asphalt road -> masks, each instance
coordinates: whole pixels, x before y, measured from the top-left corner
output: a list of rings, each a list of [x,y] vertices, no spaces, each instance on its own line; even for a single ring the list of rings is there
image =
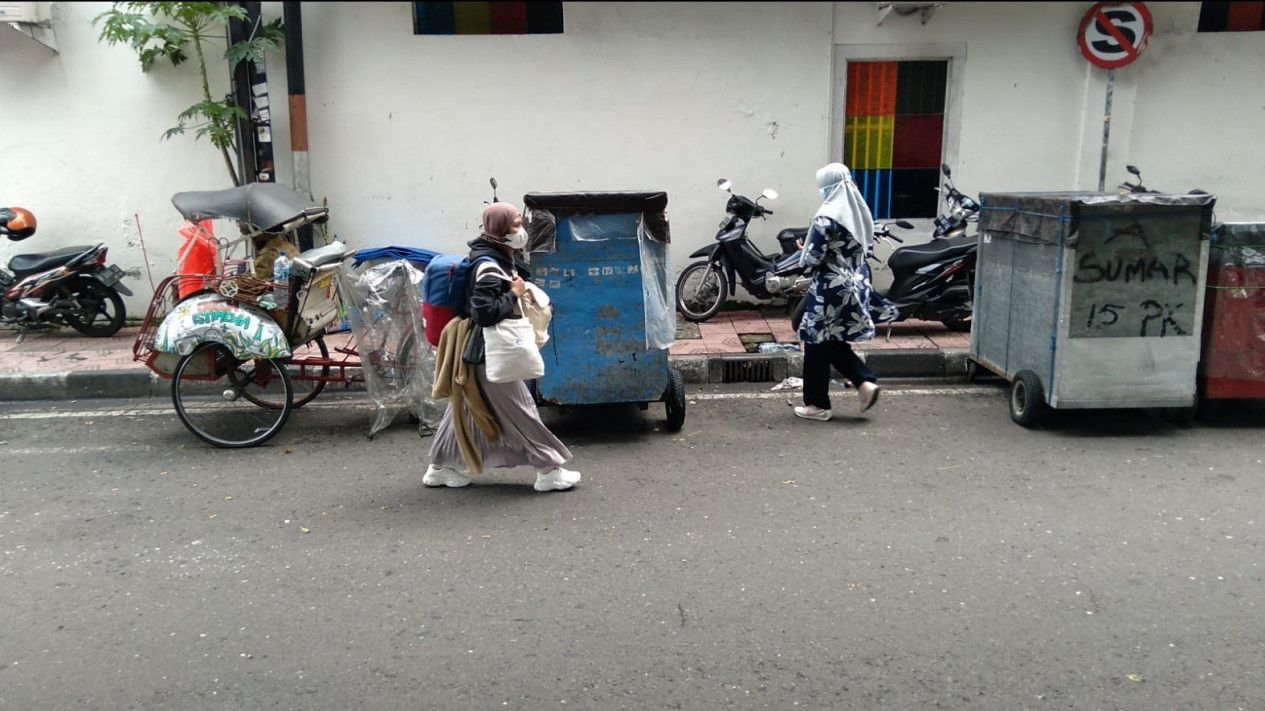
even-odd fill
[[[1008,709],[1265,709],[1265,625],[1262,607],[1265,408],[1223,407],[1219,421],[1182,427],[1146,411],[1063,411],[1034,431],[1010,423],[1001,386],[889,385],[872,417],[807,423],[793,418],[786,395],[758,386],[693,386],[683,431],[662,432],[663,406],[544,409],[545,418],[574,451],[585,480],[573,491],[537,494],[527,469],[490,474],[467,489],[427,489],[420,484],[428,444],[404,416],[369,441],[373,409],[331,393],[302,409],[266,446],[245,450],[212,449],[185,431],[164,400],[0,404],[0,598],[6,619],[0,634],[0,707],[7,709]],[[836,410],[851,410],[853,395],[836,392]]]

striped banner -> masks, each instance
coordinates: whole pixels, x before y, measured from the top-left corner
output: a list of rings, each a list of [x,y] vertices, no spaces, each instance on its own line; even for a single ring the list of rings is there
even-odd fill
[[[876,61],[872,62],[848,62],[843,162],[849,166],[876,219],[934,217],[938,206],[939,165],[942,159],[945,102],[948,64],[944,61]]]
[[[563,32],[562,2],[414,2],[415,34],[428,35],[490,35],[555,34]]]
[[[1198,32],[1236,32],[1265,30],[1265,2],[1202,2],[1198,25]]]

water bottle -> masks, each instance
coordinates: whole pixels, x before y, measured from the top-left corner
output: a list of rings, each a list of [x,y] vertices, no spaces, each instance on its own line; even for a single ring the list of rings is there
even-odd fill
[[[273,269],[273,293],[277,308],[288,308],[290,296],[290,285],[291,263],[282,250],[274,262]]]
[[[758,353],[774,353],[797,352],[800,350],[798,343],[762,342],[757,347]]]

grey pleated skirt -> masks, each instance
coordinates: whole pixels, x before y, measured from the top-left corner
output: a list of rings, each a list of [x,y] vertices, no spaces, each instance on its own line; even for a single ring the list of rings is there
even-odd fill
[[[489,407],[499,421],[502,431],[501,440],[489,444],[472,419],[466,412],[467,430],[471,432],[483,456],[483,469],[530,466],[539,471],[546,471],[565,464],[573,458],[571,452],[545,425],[524,381],[500,384],[487,381],[485,365],[476,365],[475,374]],[[465,472],[467,466],[458,446],[452,422],[453,410],[449,402],[434,437],[429,455],[431,465]]]

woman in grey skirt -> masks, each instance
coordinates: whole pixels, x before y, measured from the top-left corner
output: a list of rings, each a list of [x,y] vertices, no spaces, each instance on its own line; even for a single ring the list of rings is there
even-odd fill
[[[572,453],[544,424],[525,382],[493,383],[487,380],[485,363],[479,362],[473,366],[479,391],[500,428],[500,437],[490,442],[467,409],[455,414],[450,400],[436,433],[429,453],[430,465],[422,481],[427,486],[464,487],[472,481],[471,472],[481,471],[465,460],[453,421],[454,416],[465,417],[465,431],[482,457],[482,466],[507,468],[525,465],[535,468],[537,474],[534,489],[541,492],[569,489],[581,480],[580,473],[562,467],[572,459]],[[469,242],[471,260],[490,256],[495,262],[491,267],[486,259],[472,267],[468,288],[468,310],[472,328],[471,338],[481,337],[480,327],[492,325],[512,315],[519,298],[527,290],[524,278],[530,276],[529,269],[515,258],[515,251],[525,246],[527,238],[518,209],[507,203],[497,201],[484,210],[482,235]]]

